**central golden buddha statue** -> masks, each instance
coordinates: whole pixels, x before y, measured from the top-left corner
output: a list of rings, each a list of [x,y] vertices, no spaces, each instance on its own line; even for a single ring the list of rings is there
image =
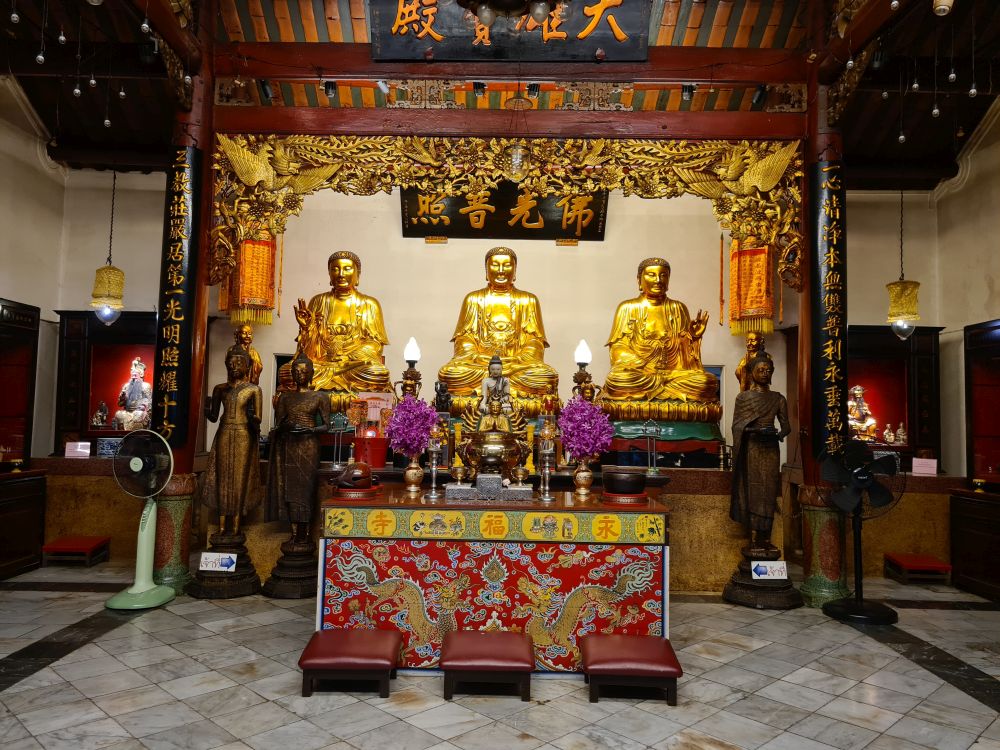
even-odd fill
[[[648,258],[640,263],[638,270],[639,295],[618,305],[607,345],[610,349],[611,366],[601,397],[602,406],[613,418],[626,420],[653,419],[676,421],[717,422],[721,416],[718,378],[704,370],[701,359],[701,340],[708,324],[708,313],[701,311],[692,319],[686,305],[666,296],[670,275],[670,264],[662,258]]]
[[[315,390],[331,391],[331,408],[336,411],[345,411],[353,395],[362,392],[391,392],[389,371],[382,362],[382,350],[388,342],[379,301],[356,290],[361,270],[361,262],[357,255],[347,250],[332,253],[328,260],[331,291],[315,295],[307,304],[300,298],[294,310],[299,329],[297,340],[296,358],[306,356],[314,363],[312,386]],[[279,368],[279,381],[284,391],[292,387],[291,362]]]
[[[524,410],[527,416],[537,416],[541,407],[542,397],[558,384],[558,373],[544,362],[544,350],[547,346],[538,299],[533,294],[514,288],[517,260],[514,250],[504,247],[495,247],[487,252],[485,259],[487,286],[465,296],[452,340],[454,347],[454,357],[440,369],[438,377],[456,397],[452,401],[452,415],[459,416],[471,399],[477,402],[484,379],[488,377],[490,361],[495,355],[501,359],[503,375],[509,379],[513,404]]]

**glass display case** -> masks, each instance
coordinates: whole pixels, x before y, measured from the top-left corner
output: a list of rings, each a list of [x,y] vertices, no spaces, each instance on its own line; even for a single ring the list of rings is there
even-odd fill
[[[940,458],[940,417],[939,338],[940,327],[919,326],[908,340],[900,340],[887,325],[850,325],[848,331],[848,379],[849,397],[849,421],[858,435],[876,448],[887,447],[900,453],[904,470],[909,471],[914,456],[924,458]],[[858,386],[862,391],[853,391]]]
[[[0,298],[0,397],[0,472],[8,471],[16,467],[26,468],[30,456],[40,312],[39,308]]]
[[[987,490],[1000,491],[1000,319],[987,322],[966,326],[964,330],[965,370],[967,473],[968,478],[984,480]]]
[[[151,406],[150,400],[155,374],[156,315],[152,312],[124,312],[114,324],[106,326],[89,310],[76,311],[57,311],[60,317],[59,366],[54,451],[61,456],[66,442],[91,441],[91,453],[96,456],[99,438],[123,436],[128,430],[143,426],[142,417]],[[137,382],[132,377],[133,369],[138,373]]]

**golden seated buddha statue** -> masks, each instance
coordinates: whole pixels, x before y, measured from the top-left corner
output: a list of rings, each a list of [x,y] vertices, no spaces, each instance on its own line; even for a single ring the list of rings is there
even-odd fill
[[[666,297],[670,274],[669,262],[661,258],[648,258],[640,263],[638,270],[639,295],[618,305],[607,345],[610,349],[611,367],[600,398],[601,406],[612,418],[622,420],[642,420],[651,419],[671,421],[716,422],[721,418],[718,378],[704,370],[701,359],[701,340],[707,326],[708,314],[701,310],[693,320],[685,304]]]
[[[513,250],[505,247],[494,247],[485,255],[487,286],[465,295],[453,337],[454,351],[453,358],[440,369],[438,377],[453,395],[451,410],[453,416],[460,416],[471,402],[479,406],[480,396],[478,392],[489,373],[490,360],[496,355],[501,359],[503,375],[509,380],[511,404],[524,410],[526,416],[533,417],[540,413],[543,398],[552,386],[558,386],[558,373],[544,362],[544,349],[548,346],[543,326],[539,302],[536,295],[514,288],[517,258]]]
[[[526,428],[523,412],[515,407],[510,413],[505,412],[503,402],[499,395],[490,396],[486,414],[481,414],[474,404],[470,403],[463,414],[463,432],[464,438],[456,448],[457,453],[470,471],[469,480],[473,480],[477,474],[500,474],[503,478],[510,479],[512,470],[526,459],[531,451],[526,439]]]
[[[356,290],[361,270],[361,262],[357,255],[347,250],[332,253],[328,260],[331,290],[314,296],[307,304],[300,298],[294,310],[299,329],[296,357],[306,356],[314,363],[313,389],[330,392],[332,411],[344,412],[358,392],[391,392],[389,371],[382,362],[382,350],[388,342],[379,301]],[[291,362],[279,368],[279,388],[286,391],[292,387]]]

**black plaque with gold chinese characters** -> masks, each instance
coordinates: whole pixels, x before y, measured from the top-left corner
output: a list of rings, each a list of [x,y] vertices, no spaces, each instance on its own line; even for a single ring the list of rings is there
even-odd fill
[[[501,16],[489,27],[483,25],[474,14],[454,0],[368,0],[373,60],[496,61],[646,61],[647,55],[651,3],[647,0],[576,0],[559,2],[543,23],[538,23],[528,15],[512,18]]]
[[[456,196],[423,192],[411,187],[400,190],[403,237],[434,237],[496,239],[545,239],[593,241],[603,241],[607,216],[608,196],[606,190],[584,195],[539,197],[524,190],[514,182],[503,181],[496,189]]]
[[[812,382],[813,404],[813,424],[817,434],[813,443],[817,452],[839,453],[843,449],[847,434],[847,296],[845,188],[843,184],[842,165],[838,162],[819,162],[812,168],[810,193],[813,204],[810,212],[816,219],[814,242],[815,257],[810,265],[811,273],[813,336]]]
[[[194,304],[195,277],[197,266],[197,210],[199,191],[196,178],[201,162],[201,153],[195,147],[175,149],[173,163],[168,171],[158,310],[155,373],[153,400],[153,426],[174,448],[184,443],[188,432],[188,411],[191,394],[192,333]]]

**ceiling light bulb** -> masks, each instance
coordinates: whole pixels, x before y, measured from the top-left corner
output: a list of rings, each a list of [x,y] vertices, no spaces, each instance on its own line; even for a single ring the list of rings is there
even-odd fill
[[[41,51],[36,55],[35,60],[37,64],[41,65],[45,63],[45,58],[44,51]]]
[[[82,95],[82,91],[78,81],[74,87],[72,92],[75,97],[79,97]]]
[[[91,88],[95,88],[97,84],[97,82],[93,74],[93,72],[88,82],[88,84]]]
[[[906,135],[902,132],[900,132],[898,137],[898,141],[901,145],[902,144],[906,142]]]
[[[890,327],[894,334],[900,339],[905,341],[912,335],[915,330],[915,327],[912,322],[900,320],[891,322]]]
[[[849,57],[846,63],[846,67],[848,70],[852,70],[855,66],[855,62],[853,56],[849,56]]]
[[[971,98],[975,98],[978,93],[975,82],[973,82],[968,92],[968,96]]]
[[[954,68],[951,68],[947,78],[949,82],[953,83],[957,80],[957,76],[956,72]]]
[[[937,104],[935,103],[931,112],[932,117],[937,118],[939,117],[941,113],[939,108]]]
[[[60,28],[60,30],[59,34],[57,38],[59,44],[66,44],[67,40],[67,39],[62,28]]]
[[[107,305],[101,307],[96,309],[95,313],[99,320],[106,325],[109,326],[119,319],[122,312]]]
[[[911,90],[915,92],[918,92],[920,88],[920,85],[916,77],[914,80],[912,84],[911,85]]]
[[[192,77],[188,74],[186,73],[183,78],[183,81],[186,86],[191,86],[192,84]]]
[[[496,11],[486,3],[482,3],[477,9],[476,14],[481,24],[486,27],[491,27],[496,19]]]
[[[12,10],[10,16],[10,20],[13,25],[19,23],[20,19],[19,15],[16,10]]]
[[[550,8],[547,0],[535,0],[529,4],[529,14],[537,23],[542,24],[548,17],[550,13]]]
[[[945,16],[952,10],[953,0],[933,0],[933,10],[936,15],[941,16]]]
[[[894,11],[898,9],[900,4],[899,0],[891,0],[890,5],[890,9]]]
[[[104,126],[105,128],[109,128],[111,127],[111,123],[110,119],[106,118],[104,120]]]
[[[144,18],[140,26],[140,30],[145,34],[150,34],[151,28],[147,18]]]
[[[881,98],[886,101],[889,97],[889,93],[887,90],[883,89],[881,93]]]
[[[124,89],[123,85],[122,85],[118,94],[119,98],[121,99],[125,99],[126,97],[126,93]]]

